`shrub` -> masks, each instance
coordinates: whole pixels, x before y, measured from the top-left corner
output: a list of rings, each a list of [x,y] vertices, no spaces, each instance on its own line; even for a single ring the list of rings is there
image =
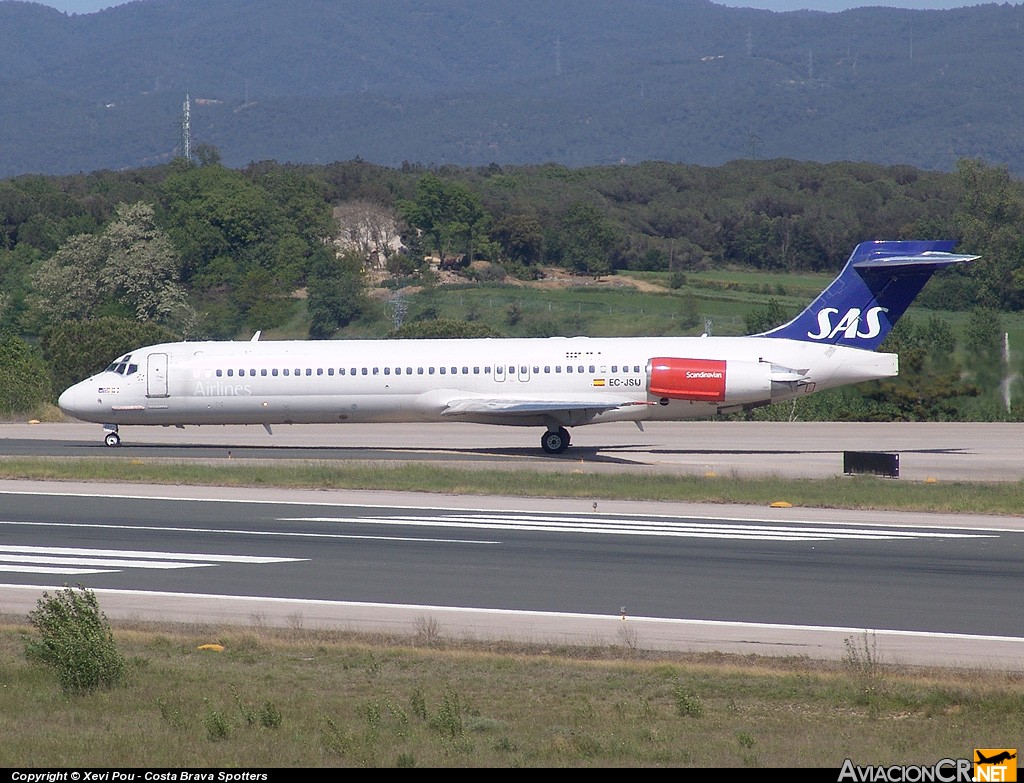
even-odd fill
[[[29,659],[54,668],[63,692],[70,694],[123,685],[126,679],[126,662],[116,646],[107,618],[100,610],[94,593],[80,586],[78,591],[67,587],[53,595],[44,592],[37,604],[37,608],[29,614],[29,622],[39,632],[40,638],[26,641],[26,655]]]
[[[41,404],[49,400],[51,393],[51,385],[47,367],[38,351],[18,337],[0,334],[0,415],[4,416],[32,411]]]

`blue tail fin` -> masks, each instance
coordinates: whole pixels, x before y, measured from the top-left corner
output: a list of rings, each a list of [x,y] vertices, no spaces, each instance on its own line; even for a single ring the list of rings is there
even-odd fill
[[[790,322],[771,330],[754,336],[789,339],[824,344],[842,345],[873,351],[880,345],[934,272],[946,266],[972,260],[978,256],[952,254],[954,241],[872,241],[859,244],[838,277],[799,315]]]

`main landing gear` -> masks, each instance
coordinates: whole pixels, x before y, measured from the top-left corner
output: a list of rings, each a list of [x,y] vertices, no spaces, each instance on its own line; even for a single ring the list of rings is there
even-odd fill
[[[563,426],[556,430],[550,430],[545,432],[541,439],[541,445],[544,452],[548,454],[559,454],[565,451],[568,447],[570,443],[570,434]]]
[[[121,440],[118,431],[117,425],[104,425],[105,434],[104,439],[105,445],[109,447],[115,447],[120,445]]]

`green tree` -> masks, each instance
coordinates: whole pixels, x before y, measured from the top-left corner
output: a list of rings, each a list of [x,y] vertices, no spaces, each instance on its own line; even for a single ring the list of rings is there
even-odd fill
[[[52,389],[58,393],[75,383],[103,369],[114,359],[139,347],[178,340],[181,336],[166,327],[150,322],[140,322],[133,319],[108,316],[95,319],[57,322],[46,328],[40,338],[40,347],[49,370]]]
[[[956,215],[956,224],[962,247],[982,255],[964,271],[973,283],[966,288],[971,297],[966,305],[1017,310],[1024,308],[1024,185],[1012,178],[1005,167],[989,167],[979,161],[966,159],[958,162],[957,170],[963,189],[963,197]]]
[[[865,384],[861,387],[864,398],[872,404],[870,412],[861,417],[868,420],[923,421],[944,421],[960,419],[964,400],[978,395],[981,391],[978,387],[962,378],[961,370],[951,358],[955,352],[955,340],[948,325],[935,316],[931,317],[925,327],[920,327],[911,319],[905,316],[895,326],[881,349],[899,354],[900,373],[897,378]]]
[[[1006,373],[1003,351],[1004,330],[1000,315],[996,310],[981,307],[971,311],[965,331],[965,341],[967,352],[967,367],[977,384],[987,391],[991,392],[999,387]]]
[[[195,322],[195,314],[187,301],[185,291],[177,281],[178,259],[166,235],[156,226],[153,206],[140,203],[132,205],[119,204],[115,212],[115,218],[100,235],[74,235],[52,256],[41,264],[33,278],[38,295],[35,305],[42,316],[50,320],[73,320],[94,317],[111,312],[133,316],[139,320],[172,325],[187,333]]]
[[[358,317],[366,307],[365,284],[362,258],[356,253],[348,252],[336,257],[326,252],[318,256],[310,272],[308,287],[309,336],[315,339],[326,339],[331,337]]]
[[[539,263],[544,257],[544,232],[540,223],[533,215],[513,214],[504,217],[495,223],[491,233],[492,238],[500,246],[503,257],[510,261],[527,265]]]
[[[479,197],[464,185],[444,180],[433,174],[427,174],[417,182],[415,201],[400,201],[399,208],[404,219],[430,239],[430,245],[443,264],[450,254],[464,253],[468,261],[488,243],[487,231],[490,219]]]
[[[29,621],[39,634],[39,638],[27,640],[25,648],[27,658],[55,669],[63,691],[68,695],[124,685],[127,675],[127,663],[117,648],[109,622],[100,609],[94,592],[81,587],[76,591],[66,587],[52,595],[45,591],[37,604],[37,608],[29,614]]]
[[[0,334],[0,415],[11,415],[32,411],[51,398],[51,384],[48,369],[38,350],[29,345],[21,338],[8,334]]]
[[[441,339],[495,337],[503,336],[483,323],[449,319],[430,319],[406,323],[398,329],[393,330],[388,334],[388,338],[403,339]]]
[[[242,174],[219,165],[207,165],[198,168],[192,167],[168,177],[162,188],[162,204],[167,213],[170,234],[182,257],[184,281],[188,281],[214,259],[221,256],[229,256],[240,262],[246,259],[246,253],[265,244],[271,238],[275,220],[275,208],[265,191]]]
[[[612,266],[612,254],[618,241],[618,236],[611,222],[606,219],[598,208],[586,202],[576,202],[570,206],[563,222],[560,246],[562,265],[576,273],[599,277],[610,273]]]
[[[786,322],[789,318],[776,299],[771,298],[764,308],[756,309],[745,315],[744,320],[747,334],[757,334],[769,330]]]

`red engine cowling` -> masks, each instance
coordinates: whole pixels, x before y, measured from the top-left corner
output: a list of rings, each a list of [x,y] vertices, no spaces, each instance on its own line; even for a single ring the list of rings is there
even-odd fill
[[[649,374],[648,391],[655,396],[676,399],[715,402],[725,401],[726,391],[726,362],[719,360],[668,358],[652,358],[649,364]]]

